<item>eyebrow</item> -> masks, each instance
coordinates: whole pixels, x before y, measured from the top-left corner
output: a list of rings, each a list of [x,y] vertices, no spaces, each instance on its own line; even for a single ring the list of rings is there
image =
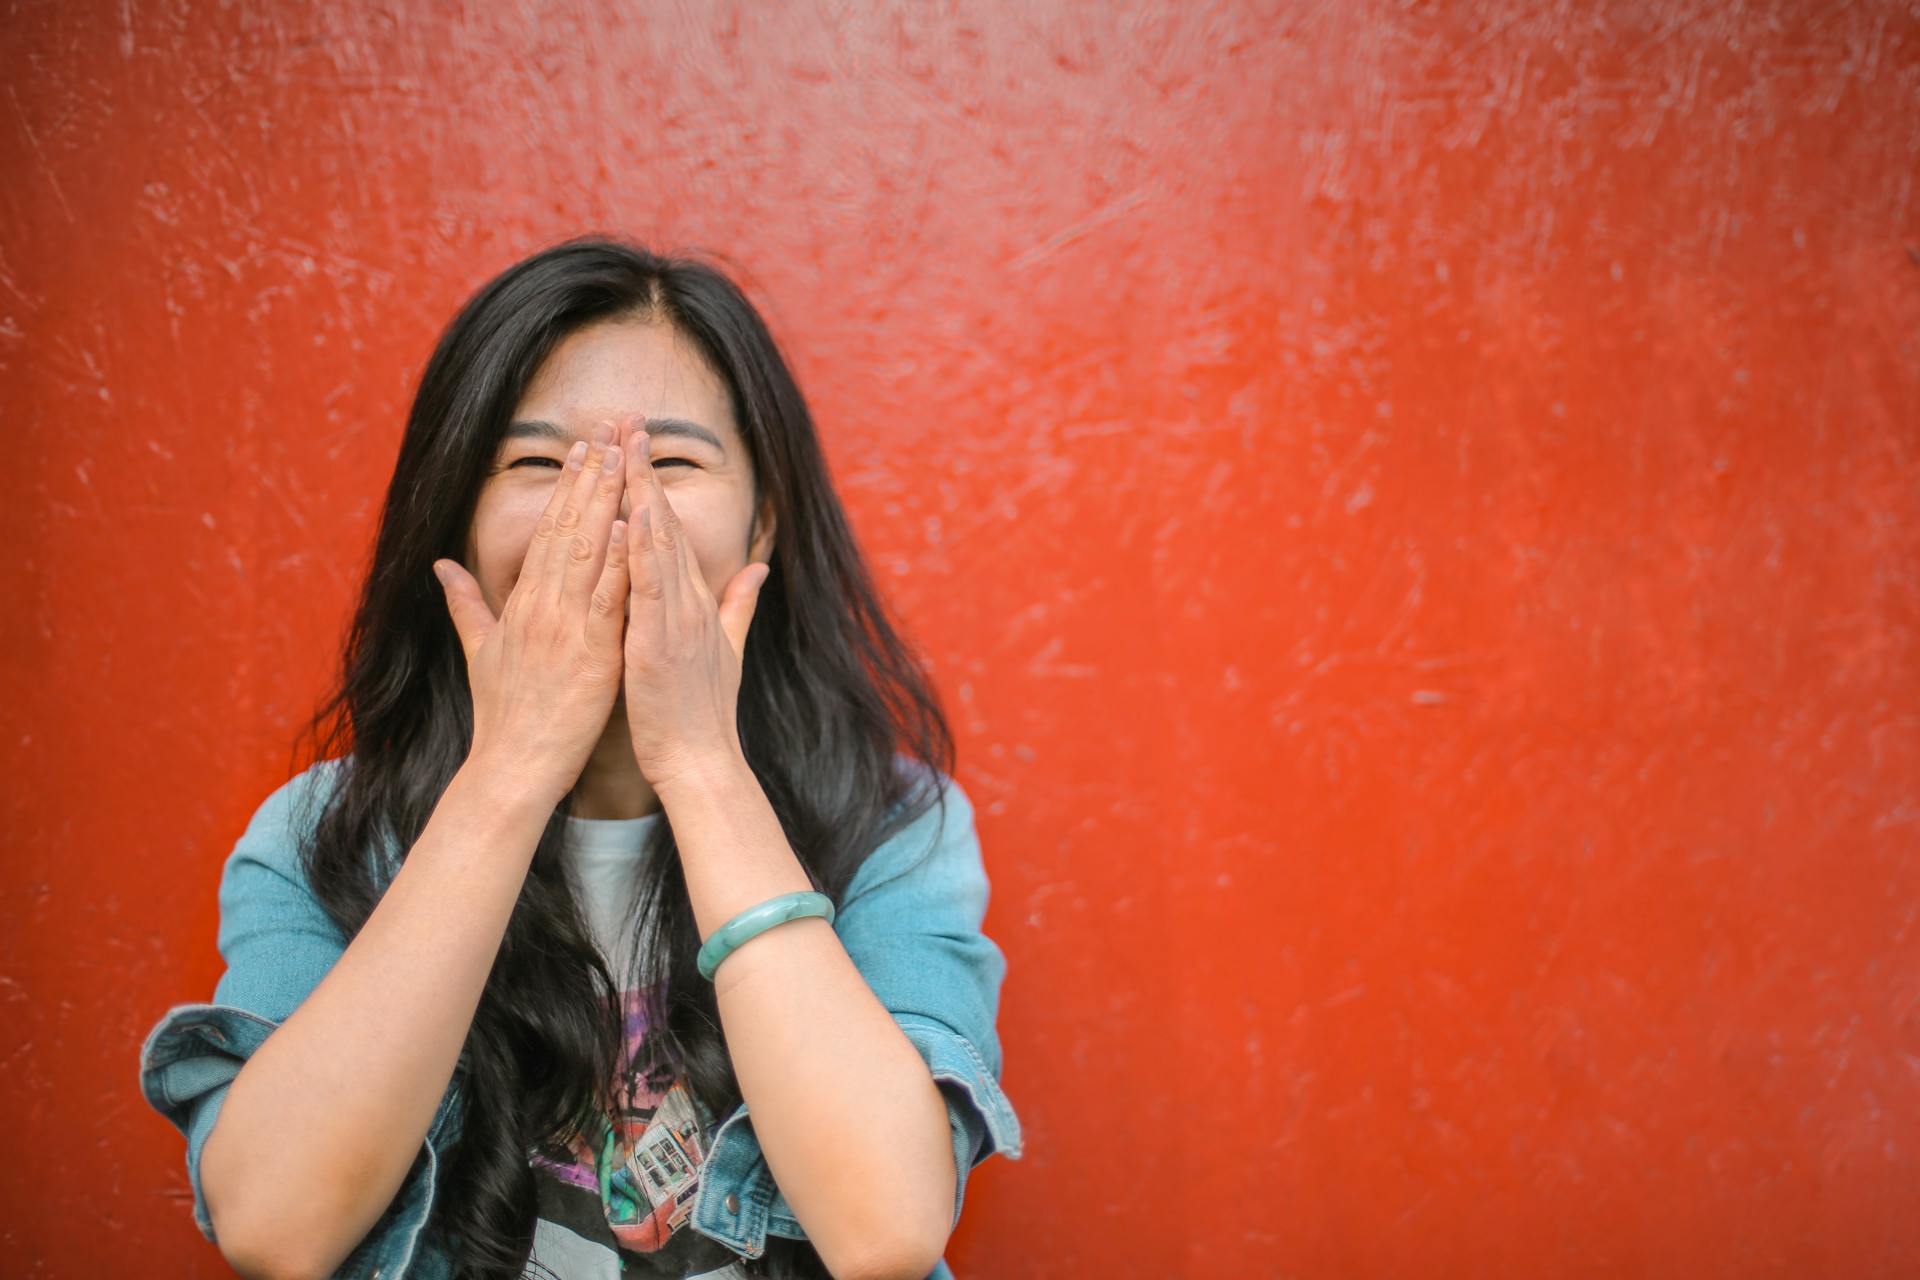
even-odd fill
[[[672,417],[647,418],[645,429],[651,438],[675,436],[698,441],[709,445],[724,457],[727,451],[719,437],[708,428],[694,421]],[[578,438],[564,427],[546,420],[518,420],[510,423],[503,435],[502,442],[526,438],[551,440],[569,445]]]

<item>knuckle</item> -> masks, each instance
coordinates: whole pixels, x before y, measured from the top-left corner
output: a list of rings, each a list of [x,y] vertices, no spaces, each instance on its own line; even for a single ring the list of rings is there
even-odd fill
[[[581,519],[581,515],[578,509],[570,503],[562,509],[557,518],[555,528],[561,532],[567,532],[577,527]]]
[[[536,535],[542,537],[550,537],[556,529],[556,517],[552,511],[544,511],[536,523]]]
[[[576,564],[590,563],[594,557],[595,549],[593,540],[583,532],[578,532],[571,537],[568,544],[569,559]]]

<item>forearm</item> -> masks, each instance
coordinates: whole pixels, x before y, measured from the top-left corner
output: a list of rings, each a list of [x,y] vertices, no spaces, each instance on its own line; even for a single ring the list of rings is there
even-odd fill
[[[361,930],[310,995],[254,1053],[233,1082],[202,1154],[202,1181],[218,1234],[241,1250],[265,1250],[296,1270],[329,1274],[376,1223],[406,1177],[444,1095],[551,806],[469,763],[453,779],[405,861]]]
[[[809,1238],[835,1274],[853,1274],[877,1258],[908,1258],[930,1249],[929,1271],[949,1233],[956,1174],[946,1104],[919,1054],[872,992],[826,920],[807,917],[763,931],[730,953],[715,973],[716,999],[729,1052],[767,1164]],[[705,939],[740,911],[775,896],[812,887],[761,787],[744,760],[730,760],[660,790],[675,835],[700,936]]]

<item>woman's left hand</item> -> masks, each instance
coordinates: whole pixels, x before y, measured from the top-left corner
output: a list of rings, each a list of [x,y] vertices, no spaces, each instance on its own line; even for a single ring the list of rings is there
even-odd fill
[[[736,716],[745,640],[769,566],[753,561],[734,574],[717,603],[704,580],[693,549],[657,478],[643,424],[638,420],[624,449],[631,514],[628,529],[630,601],[623,652],[625,709],[637,763],[655,792],[675,779],[741,755]]]

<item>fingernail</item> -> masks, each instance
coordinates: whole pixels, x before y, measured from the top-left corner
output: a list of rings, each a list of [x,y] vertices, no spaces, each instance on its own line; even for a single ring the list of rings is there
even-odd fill
[[[576,441],[570,450],[567,459],[569,468],[578,469],[583,464],[588,444],[584,441]]]
[[[447,576],[442,562],[436,560],[432,566],[432,570],[437,579],[444,585],[447,581]]]

